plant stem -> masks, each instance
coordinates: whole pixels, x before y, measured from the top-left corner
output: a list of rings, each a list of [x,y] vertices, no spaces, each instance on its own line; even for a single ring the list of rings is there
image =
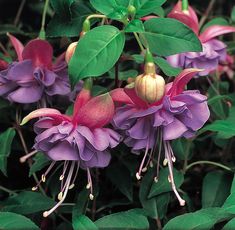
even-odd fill
[[[216,1],[217,0],[211,0],[207,8],[205,13],[201,18],[200,22],[199,23],[199,27],[200,29],[203,24],[204,24],[208,17],[210,13],[211,12],[214,5]]]
[[[47,11],[49,4],[49,0],[45,0],[45,2],[42,16],[41,29],[39,34],[39,38],[43,39],[44,41],[45,39],[45,24]]]
[[[19,22],[20,17],[23,10],[24,6],[26,2],[26,0],[22,0],[21,2],[18,10],[14,21],[14,25],[17,26]]]
[[[134,35],[140,48],[142,52],[145,52],[145,48],[143,46],[137,33],[135,32],[133,32]]]
[[[185,172],[191,168],[192,167],[199,164],[207,164],[216,166],[224,169],[228,171],[233,171],[232,169],[226,166],[216,162],[208,161],[196,161],[198,162],[194,162],[188,165],[186,168]]]
[[[91,14],[93,15],[89,15],[86,19],[87,20],[89,20],[93,18],[100,18],[104,19],[108,18],[104,15],[100,14]]]
[[[17,194],[17,193],[11,190],[0,185],[0,190],[1,190],[7,193],[12,194]]]
[[[187,144],[187,146],[185,152],[185,156],[183,168],[183,172],[185,173],[187,169],[188,162],[188,158],[190,149],[192,142],[190,139]]]
[[[188,11],[188,0],[182,0],[182,11]]]

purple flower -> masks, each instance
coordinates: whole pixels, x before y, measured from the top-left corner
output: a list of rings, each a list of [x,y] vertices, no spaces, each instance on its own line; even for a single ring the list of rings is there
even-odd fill
[[[12,43],[16,51],[19,60],[9,65],[7,69],[0,72],[0,95],[6,98],[10,101],[20,103],[33,103],[39,101],[43,96],[64,95],[68,94],[70,92],[70,88],[67,71],[67,66],[64,60],[64,55],[61,55],[54,64],[52,63],[53,51],[52,46],[46,41],[38,39],[35,39],[31,41],[24,47],[16,38],[11,35],[9,35]]]
[[[209,74],[211,72],[217,69],[219,63],[224,62],[226,59],[227,52],[226,51],[226,45],[222,42],[216,39],[212,39],[202,44],[203,51],[201,52],[190,52],[173,55],[168,57],[167,59],[170,64],[175,67],[190,68],[196,68],[205,69],[197,74],[200,76],[205,76]]]
[[[202,44],[203,52],[191,52],[178,54],[170,56],[167,59],[170,64],[175,67],[188,68],[192,68],[205,69],[197,74],[200,76],[206,76],[211,72],[216,70],[220,62],[225,62],[227,53],[226,50],[226,45],[222,42],[216,39],[217,36],[233,32],[235,32],[235,27],[231,26],[212,25],[207,28],[200,34],[199,33],[200,27],[199,29],[199,24],[198,19],[196,13],[193,8],[189,6],[189,11],[182,10],[182,1],[178,1],[178,2],[172,10],[168,15],[168,17],[173,18],[180,21],[185,24],[193,30],[200,40]]]
[[[117,146],[120,141],[121,136],[110,128],[103,127],[108,124],[112,118],[114,113],[114,105],[111,97],[108,93],[91,99],[90,91],[86,89],[83,89],[78,96],[75,103],[73,115],[69,116],[61,114],[58,110],[45,108],[34,111],[23,119],[22,124],[24,124],[34,118],[40,117],[39,121],[35,123],[34,128],[37,135],[35,141],[34,149],[44,152],[52,161],[52,162],[45,174],[42,175],[42,181],[45,181],[47,175],[57,161],[64,161],[64,168],[60,178],[62,184],[62,188],[58,196],[60,201],[50,210],[44,213],[44,217],[50,215],[64,200],[68,191],[68,189],[74,186],[74,182],[79,168],[86,170],[88,179],[87,188],[91,190],[90,199],[93,199],[93,189],[90,168],[96,167],[101,168],[105,167],[109,164],[111,157],[108,149]],[[29,154],[20,159],[24,161],[33,154]],[[66,181],[64,178],[66,173],[68,175]],[[35,190],[38,186],[36,184]]]
[[[207,98],[199,93],[197,90],[190,90],[184,91],[184,88],[188,81],[200,70],[196,69],[185,69],[179,76],[175,78],[174,82],[166,85],[165,94],[161,100],[151,104],[148,104],[137,96],[134,88],[116,89],[111,93],[113,100],[120,103],[113,118],[113,124],[115,128],[124,132],[125,142],[127,146],[131,147],[133,153],[138,154],[143,150],[145,151],[143,159],[136,175],[137,179],[141,179],[141,172],[146,171],[149,164],[154,157],[158,144],[159,146],[159,157],[160,157],[162,142],[165,153],[165,157],[164,164],[168,163],[169,173],[169,178],[171,182],[173,191],[174,191],[181,205],[184,205],[185,201],[180,197],[175,187],[173,173],[173,163],[176,160],[169,141],[182,137],[190,138],[194,136],[195,132],[202,127],[209,117],[209,111],[207,103]],[[157,144],[156,139],[161,142]],[[146,159],[148,155],[148,160]],[[158,179],[158,174],[156,180]]]

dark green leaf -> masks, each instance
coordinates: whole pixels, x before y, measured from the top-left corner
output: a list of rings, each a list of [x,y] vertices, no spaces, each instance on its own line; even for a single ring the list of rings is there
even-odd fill
[[[188,140],[184,138],[178,138],[172,142],[172,147],[174,151],[174,153],[177,159],[183,160],[190,159],[192,157],[193,151],[190,150],[192,150],[194,145],[193,145],[192,141]]]
[[[224,226],[222,229],[223,230],[231,230],[235,229],[235,218],[234,218],[231,220],[226,224]]]
[[[36,192],[25,191],[15,195],[14,195],[10,197],[3,202],[1,202],[2,207],[3,205],[2,211],[9,211],[21,214],[29,214],[46,210],[51,208],[55,203],[53,200],[48,197],[45,196],[40,193]]]
[[[21,30],[15,26],[10,24],[1,24],[0,27],[0,35],[6,35],[7,33],[18,34],[25,35],[25,33]]]
[[[80,1],[70,0],[52,0],[51,3],[55,11],[55,15],[54,16],[50,22],[47,27],[46,35],[50,37],[54,37],[65,36],[70,37],[74,36],[78,36],[82,29],[82,25],[86,17],[92,14],[93,13],[93,9],[91,9],[90,5],[86,1],[78,0]]]
[[[200,52],[202,48],[201,44],[198,38],[192,30],[188,27],[182,23],[174,19],[166,18],[152,18],[154,19],[147,20],[144,24],[146,32],[141,33],[147,41],[149,45],[151,52],[161,56],[167,56],[179,53],[191,51]]]
[[[133,20],[125,27],[125,32],[144,32],[144,25],[142,21],[137,19]]]
[[[158,218],[162,219],[166,213],[168,204],[170,200],[170,193],[165,193],[158,196],[152,198],[148,198],[149,194],[153,181],[155,171],[153,168],[149,168],[146,174],[142,180],[139,192],[139,198],[142,205],[148,216],[154,219]]]
[[[9,212],[0,212],[0,229],[3,230],[39,230],[39,227],[34,224],[31,220],[21,215]]]
[[[29,177],[33,175],[32,174],[42,169],[50,163],[50,161],[48,157],[43,153],[42,152],[38,152],[36,156],[33,158],[34,162],[30,168],[29,175]]]
[[[84,189],[79,193],[76,201],[76,205],[73,207],[72,216],[72,220],[74,228],[76,228],[77,224],[76,226],[77,219],[82,215],[85,214],[86,209],[88,201],[89,190],[87,190],[86,188]]]
[[[124,165],[120,164],[115,164],[107,168],[107,176],[110,180],[120,191],[122,193],[131,201],[133,200],[133,188],[132,179],[129,171]]]
[[[166,1],[167,0],[133,0],[133,5],[135,6],[136,10],[136,17],[140,18],[144,16],[154,12],[155,10],[155,8],[157,8],[163,5]]]
[[[90,2],[95,9],[100,12],[106,15],[109,15],[121,8],[127,8],[129,4],[129,1],[127,0],[90,0]]]
[[[133,69],[132,70],[122,71],[119,72],[118,75],[119,80],[128,80],[128,78],[134,78],[138,76],[138,71]],[[115,70],[113,69],[109,71],[109,78],[114,79],[115,79]]]
[[[202,194],[202,208],[216,207],[220,207],[224,202],[228,196],[230,192],[230,190],[231,184],[227,174],[221,171],[212,171],[214,172],[209,172],[205,177],[203,181]]]
[[[14,138],[15,134],[15,130],[13,128],[9,128],[4,132],[0,134],[0,147],[1,145],[0,152],[0,170],[5,174],[3,175],[7,175],[7,159],[9,156],[10,155],[12,142]]]
[[[150,198],[154,196],[156,196],[163,193],[172,191],[171,184],[168,179],[169,173],[168,169],[167,167],[160,170],[158,182],[153,182],[150,192],[148,197]],[[174,178],[177,189],[178,188],[180,187],[184,180],[184,178],[183,174],[175,169],[173,170],[174,174]]]
[[[113,67],[116,62],[119,58],[122,52],[124,46],[125,40],[124,33],[121,32],[116,28],[112,26],[107,25],[103,26],[97,27],[86,33],[79,41],[74,54],[69,64],[70,81],[75,85],[79,80],[89,76],[90,77],[95,77],[99,76],[103,74]]]
[[[73,223],[73,229],[76,230],[98,230],[98,229],[94,223],[86,216],[84,215],[80,215],[80,217],[79,215]]]
[[[98,230],[110,230],[108,229],[117,230],[123,229],[128,230],[134,230],[132,229],[139,230],[148,230],[149,228],[149,224],[147,219],[145,216],[134,210],[128,210],[130,211],[116,213],[109,215],[103,217],[95,221],[95,225],[100,229]]]
[[[231,193],[230,195],[226,200],[222,207],[226,212],[233,214],[235,214],[235,203],[234,201],[235,197],[235,193]]]
[[[155,57],[154,60],[155,64],[162,70],[164,74],[171,77],[173,76],[177,76],[182,70],[181,68],[177,68],[172,66],[163,58],[159,57]]]
[[[193,213],[189,213],[182,215],[176,217],[172,219],[164,226],[163,230],[174,230],[178,229],[183,230],[199,230],[210,229],[217,223],[227,219],[231,217],[230,215],[226,213],[220,208],[208,208],[206,209],[202,209],[198,211]]]

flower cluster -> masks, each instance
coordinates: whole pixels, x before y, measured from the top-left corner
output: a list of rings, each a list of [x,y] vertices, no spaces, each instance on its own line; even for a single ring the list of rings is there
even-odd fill
[[[182,10],[182,3],[183,2],[179,1],[168,15],[168,17],[176,19],[180,21],[188,26],[196,33],[202,44],[203,52],[190,52],[173,55],[168,57],[167,59],[170,64],[176,67],[189,68],[199,68],[204,70],[197,74],[200,76],[208,75],[211,71],[215,71],[220,63],[222,63],[226,61],[227,54],[226,49],[226,44],[215,38],[221,35],[233,32],[235,32],[235,27],[230,26],[214,25],[207,27],[203,32],[199,34],[199,25],[197,16],[193,8],[189,6],[189,10]]]

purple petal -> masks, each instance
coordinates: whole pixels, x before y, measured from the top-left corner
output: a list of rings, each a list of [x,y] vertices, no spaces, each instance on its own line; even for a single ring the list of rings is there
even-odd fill
[[[34,84],[32,84],[31,87],[22,87],[16,90],[8,95],[8,99],[11,101],[19,103],[33,103],[39,101],[42,96],[43,92],[42,88],[38,85]]]

